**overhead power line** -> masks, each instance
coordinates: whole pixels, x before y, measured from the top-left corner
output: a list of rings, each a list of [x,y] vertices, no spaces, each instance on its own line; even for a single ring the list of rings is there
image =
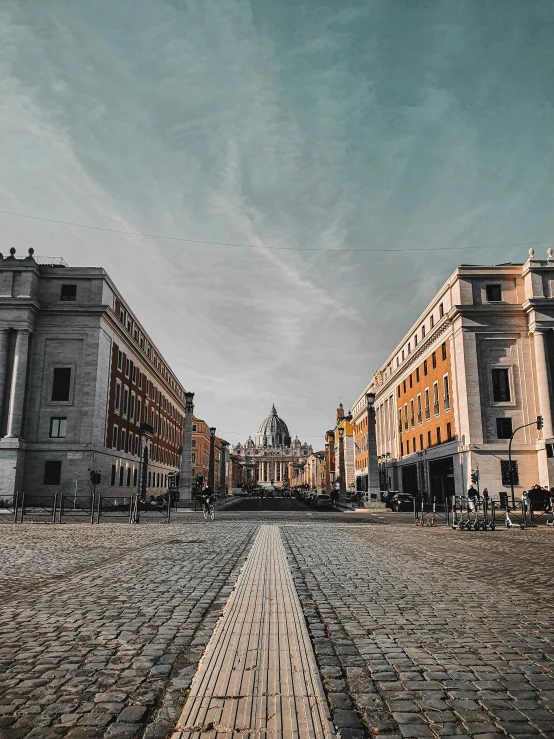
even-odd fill
[[[469,246],[465,245],[445,247],[412,247],[390,248],[351,248],[329,249],[314,247],[308,247],[299,249],[292,247],[281,247],[240,243],[203,240],[141,232],[129,231],[60,220],[0,209],[0,213],[18,217],[49,223],[103,232],[120,234],[128,236],[138,236],[147,238],[186,243],[262,250],[283,250],[297,252],[352,253],[432,252],[473,249],[503,249],[519,247],[530,247],[543,245],[554,244],[554,241],[546,241],[503,244],[494,244]]]

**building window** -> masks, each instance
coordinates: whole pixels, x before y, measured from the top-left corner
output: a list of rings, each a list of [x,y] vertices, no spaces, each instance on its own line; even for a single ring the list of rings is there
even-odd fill
[[[501,469],[502,485],[506,487],[512,485],[512,481],[514,485],[519,485],[518,461],[511,461],[511,471],[510,468],[510,462],[507,460],[501,460]]]
[[[429,390],[427,387],[424,392],[425,402],[425,413],[426,421],[430,421],[430,399]]]
[[[509,369],[500,369],[496,368],[492,370],[493,398],[495,402],[509,402],[511,399],[509,377]]]
[[[196,463],[196,455],[197,454],[193,453],[191,455],[191,463],[194,464]]]
[[[417,367],[415,373],[416,371],[416,382],[419,382],[420,380],[420,372],[419,367]]]
[[[400,442],[400,456],[403,456],[403,442]]]
[[[415,426],[415,418],[414,401],[412,398],[410,401],[410,411],[411,427],[414,428]]]
[[[119,486],[121,487],[123,486],[124,478],[124,470],[123,466],[121,466],[119,472]]]
[[[424,376],[427,376],[428,372],[428,369],[427,360],[424,360],[423,365],[423,372]]]
[[[67,417],[52,417],[50,424],[50,438],[66,438],[66,433]]]
[[[421,328],[422,336],[422,340],[425,337],[426,333],[425,325],[422,325]]]
[[[452,440],[452,433],[451,424],[449,421],[446,426],[447,434],[447,439],[448,441]]]
[[[435,382],[433,386],[434,406],[434,415],[437,416],[440,414],[439,395],[438,382]]]
[[[431,431],[428,431],[428,447],[430,447],[432,446],[432,442]]]
[[[410,453],[410,442],[408,439],[406,442],[406,454],[409,455]]]
[[[120,309],[119,319],[122,324],[124,325],[125,323],[125,311],[122,309]]]
[[[192,442],[192,447],[195,448],[196,446],[196,440],[193,439]]]
[[[131,392],[130,404],[129,413],[130,420],[134,420],[135,406],[135,393]]]
[[[420,450],[423,450],[424,447],[423,434],[420,434]]]
[[[127,469],[127,476],[126,483],[127,487],[130,487],[131,483],[131,469],[129,466]]]
[[[121,445],[120,447],[123,452],[127,451],[126,450],[126,431],[125,429],[121,429]]]
[[[151,478],[152,474],[150,470],[148,473],[148,486],[149,488],[152,487],[152,482]]]
[[[409,427],[408,412],[408,408],[407,404],[404,404],[404,427],[406,431],[407,431]]]
[[[492,284],[486,286],[486,292],[487,302],[498,302],[502,300],[501,284]]]
[[[407,389],[406,384],[406,380],[404,380],[403,383],[403,392],[406,393]]]
[[[141,389],[142,389],[143,385],[143,376],[142,372],[139,371],[138,374],[138,388]]]
[[[114,463],[111,467],[111,486],[113,486],[115,485],[116,477],[116,466]]]
[[[139,423],[141,422],[141,398],[137,398],[136,413],[136,422]]]
[[[409,378],[409,387],[412,388],[413,386],[413,380],[412,373],[410,373]]]
[[[63,367],[54,368],[53,377],[52,393],[51,400],[57,402],[68,402],[70,398],[71,378],[72,371],[71,368]]]
[[[512,418],[497,418],[496,421],[497,431],[497,435],[498,439],[510,439],[512,435]]]
[[[130,374],[131,364],[130,360],[127,358],[125,362],[125,377],[129,378]]]
[[[432,368],[435,369],[437,364],[436,353],[437,352],[433,352],[432,355]]]
[[[127,387],[124,388],[123,397],[123,410],[122,408],[123,415],[127,415],[129,402],[129,391]]]
[[[137,486],[138,476],[138,472],[137,468],[134,468],[133,473],[133,484],[135,488]]]
[[[397,391],[397,396],[400,397],[401,395],[401,390],[400,386],[398,386]]]
[[[197,425],[195,424],[193,424],[192,429],[193,432],[196,432],[197,430]]]
[[[439,427],[437,427],[436,432],[437,440],[437,444],[441,444],[441,428]]]
[[[444,408],[445,412],[450,410],[450,396],[449,379],[448,375],[444,375],[443,380],[443,389],[444,393],[443,398]]]
[[[60,300],[63,302],[76,302],[77,286],[75,285],[61,285],[61,291]]]
[[[399,432],[402,433],[402,410],[403,409],[399,408],[398,413],[398,424]]]
[[[442,302],[439,306],[439,316],[441,319],[444,315],[444,307]]]
[[[419,425],[423,424],[422,423],[422,405],[421,394],[418,394],[417,399],[417,420]]]
[[[135,438],[134,456],[139,456],[139,435],[136,435]]]
[[[115,393],[114,406],[115,410],[119,412],[120,411],[121,395],[121,385],[120,381],[116,381]]]
[[[118,357],[117,364],[117,368],[120,372],[122,370],[123,362],[123,354],[121,350],[118,350]]]
[[[132,373],[132,383],[135,384],[136,384],[137,374],[137,370],[136,366],[133,366]]]
[[[118,426],[114,424],[112,434],[112,447],[113,449],[117,449],[118,441]]]
[[[434,326],[434,317],[431,313],[430,318],[430,328],[433,328]]]
[[[447,353],[446,342],[444,342],[441,347],[442,354],[442,358],[443,362],[447,357]]]
[[[61,461],[45,461],[44,468],[44,472],[43,485],[59,485],[61,480]]]

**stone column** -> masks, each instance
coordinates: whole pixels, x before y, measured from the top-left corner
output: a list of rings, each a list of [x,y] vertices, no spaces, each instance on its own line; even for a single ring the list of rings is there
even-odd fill
[[[223,441],[220,441],[220,459],[219,482],[220,492],[222,496],[227,496],[226,473],[226,452],[227,442]]]
[[[188,501],[192,499],[192,476],[191,471],[192,463],[192,433],[194,404],[193,403],[194,393],[185,393],[185,410],[183,440],[183,449],[181,457],[179,492],[179,501]]]
[[[553,429],[551,403],[551,396],[548,365],[548,358],[545,333],[541,331],[535,331],[534,335],[535,353],[536,371],[538,395],[540,414],[543,418],[543,438],[548,439],[553,437]]]
[[[375,408],[368,403],[368,432],[367,436],[368,454],[368,491],[370,501],[372,494],[377,494],[376,500],[378,501],[380,488],[379,472],[377,452],[376,419]]]
[[[3,410],[4,412],[4,401],[6,390],[6,383],[8,372],[8,368],[7,364],[9,344],[9,329],[0,329],[0,425],[4,417]]]
[[[21,435],[23,416],[23,411],[25,396],[29,338],[30,331],[26,329],[20,329],[17,333],[13,369],[8,420],[7,437],[13,438],[17,438]]]

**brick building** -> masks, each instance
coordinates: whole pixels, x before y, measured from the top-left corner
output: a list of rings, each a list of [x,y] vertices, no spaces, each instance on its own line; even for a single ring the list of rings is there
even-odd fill
[[[191,469],[193,482],[200,491],[203,484],[207,483],[209,472],[210,444],[210,426],[203,420],[193,416],[192,441],[192,450]],[[227,442],[216,435],[214,441],[214,481],[216,491],[223,488],[227,489],[229,482],[229,464],[227,448]]]
[[[367,477],[367,391],[375,392],[376,434],[382,487],[444,499],[445,495],[459,494],[468,488],[472,471],[479,471],[480,485],[494,492],[507,489],[510,481],[507,451],[512,431],[526,424],[530,424],[516,433],[513,443],[513,471],[518,493],[538,482],[547,487],[554,485],[554,435],[552,427],[552,382],[554,367],[554,260],[551,249],[546,260],[536,259],[532,251],[526,264],[506,264],[494,266],[462,265],[455,271],[375,375],[353,406],[357,485],[362,488]],[[544,427],[540,432],[534,423],[538,415],[543,415]]]
[[[88,494],[90,469],[98,470],[103,475],[99,490],[105,494],[131,493],[141,481],[147,494],[156,495],[167,488],[171,475],[178,473],[184,421],[184,389],[105,271],[100,268],[69,268],[59,259],[35,259],[31,249],[28,258],[16,258],[15,251],[0,262],[0,498],[18,491],[37,496],[59,492],[63,494]],[[147,462],[141,469],[145,447]]]

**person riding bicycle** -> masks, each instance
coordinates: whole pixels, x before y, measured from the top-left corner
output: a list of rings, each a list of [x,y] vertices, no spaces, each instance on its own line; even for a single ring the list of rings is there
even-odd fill
[[[215,495],[212,489],[209,485],[206,485],[201,493],[201,498],[202,506],[203,510],[208,510],[215,505]]]

